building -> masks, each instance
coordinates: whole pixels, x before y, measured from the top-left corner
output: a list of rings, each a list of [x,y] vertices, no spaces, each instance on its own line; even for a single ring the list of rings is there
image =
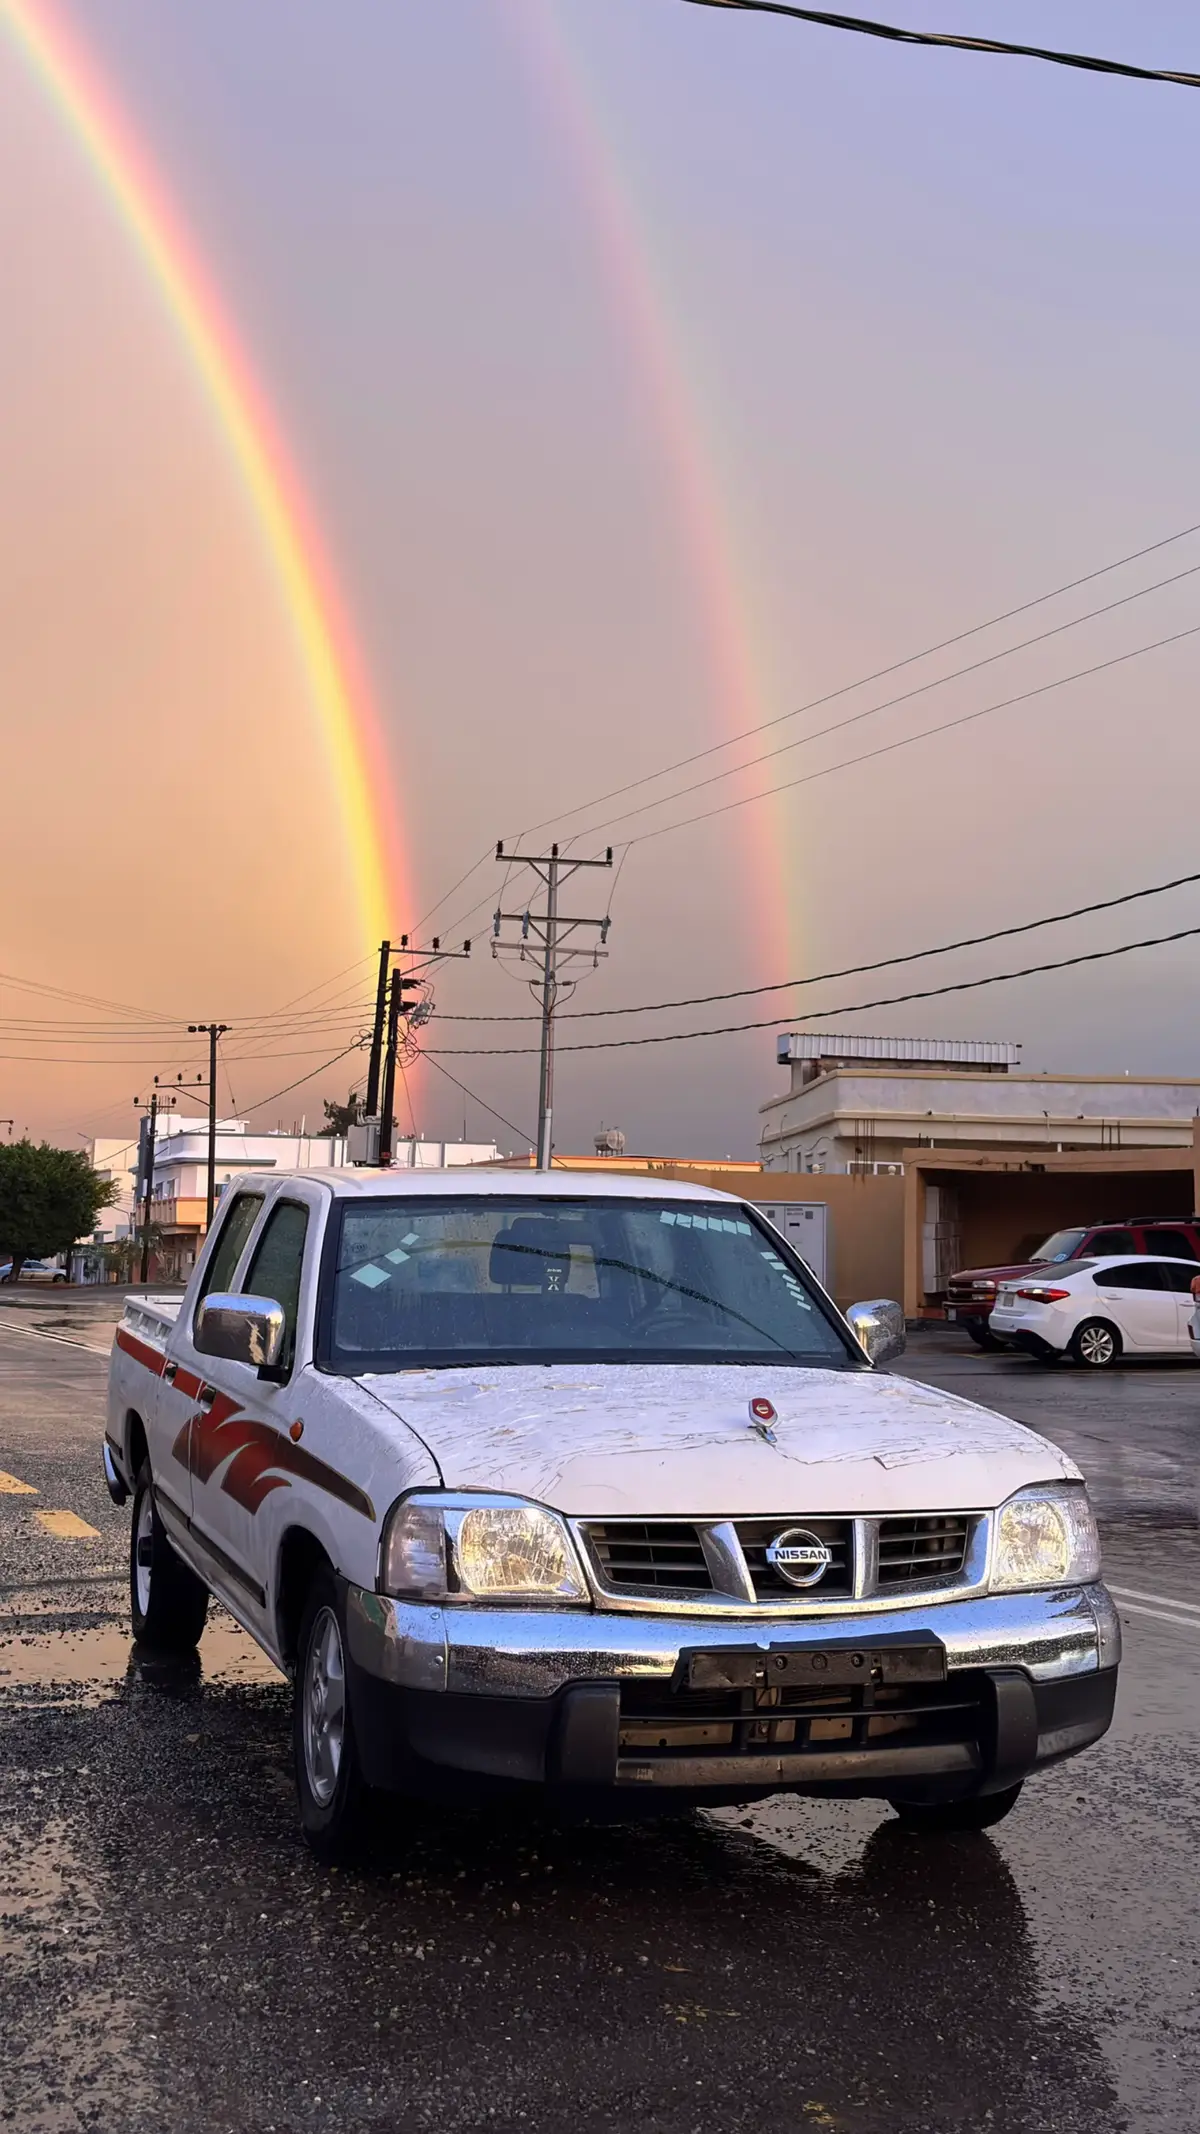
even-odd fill
[[[167,1113],[158,1118],[149,1216],[156,1238],[152,1271],[157,1279],[185,1280],[193,1267],[206,1227],[207,1199],[208,1120]],[[245,1120],[227,1119],[217,1121],[215,1179],[218,1197],[231,1177],[257,1172],[270,1174],[344,1168],[350,1160],[344,1136],[250,1131]],[[93,1153],[93,1165],[116,1177],[124,1164],[127,1186],[120,1210],[106,1211],[104,1219],[112,1225],[97,1242],[136,1235],[144,1219],[146,1201],[137,1195],[138,1142],[93,1142],[93,1152],[111,1152],[104,1163]],[[495,1144],[407,1140],[397,1142],[393,1165],[398,1168],[438,1168],[487,1162],[498,1154]]]
[[[1056,1075],[1027,1072],[1020,1067],[1020,1046],[1007,1043],[789,1033],[778,1039],[778,1060],[790,1070],[789,1090],[762,1105],[760,1145],[764,1170],[815,1173],[900,1173],[907,1149],[970,1149],[1035,1155],[1116,1149],[1191,1149],[1193,1119],[1200,1114],[1200,1078]]]
[[[88,1161],[100,1177],[117,1185],[118,1197],[111,1206],[100,1213],[93,1237],[94,1243],[107,1243],[128,1235],[130,1224],[134,1220],[139,1141],[136,1133],[131,1137],[95,1137],[87,1143]]]
[[[790,1088],[761,1107],[763,1178],[753,1198],[787,1205],[797,1218],[805,1205],[823,1206],[822,1234],[829,1237],[830,1284],[840,1303],[851,1301],[869,1270],[878,1280],[878,1293],[902,1298],[909,1317],[938,1312],[950,1275],[961,1267],[1020,1259],[1057,1228],[1098,1221],[1187,1216],[1200,1204],[1200,1078],[1056,1075],[1027,1072],[1020,1066],[1020,1047],[1012,1044],[784,1033],[778,1040],[778,1059],[789,1068]]]

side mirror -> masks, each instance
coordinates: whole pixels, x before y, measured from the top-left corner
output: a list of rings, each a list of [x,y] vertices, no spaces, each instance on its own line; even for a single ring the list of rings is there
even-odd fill
[[[879,1367],[903,1353],[906,1347],[906,1330],[904,1313],[900,1303],[884,1299],[877,1299],[852,1305],[845,1316],[871,1363]]]
[[[199,1353],[257,1368],[263,1376],[279,1372],[286,1334],[285,1315],[280,1303],[265,1297],[212,1292],[203,1299],[195,1318],[192,1342]]]

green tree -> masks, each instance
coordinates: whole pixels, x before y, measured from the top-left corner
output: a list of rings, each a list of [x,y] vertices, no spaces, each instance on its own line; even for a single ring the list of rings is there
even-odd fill
[[[0,1265],[12,1258],[7,1280],[17,1281],[24,1260],[57,1255],[92,1233],[98,1214],[118,1197],[115,1182],[101,1178],[82,1151],[65,1150],[26,1139],[0,1147]]]
[[[344,1105],[331,1100],[324,1100],[324,1111],[328,1132],[334,1135],[344,1136],[350,1127],[361,1122],[361,1101],[351,1090]]]

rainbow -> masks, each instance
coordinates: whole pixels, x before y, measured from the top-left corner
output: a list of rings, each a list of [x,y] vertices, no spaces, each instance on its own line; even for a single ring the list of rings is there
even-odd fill
[[[570,46],[562,16],[543,0],[524,0],[507,18],[524,51],[544,107],[564,142],[592,228],[616,323],[627,345],[635,382],[646,406],[647,424],[666,470],[681,545],[689,570],[716,700],[731,736],[758,724],[773,708],[750,598],[731,534],[731,516],[715,473],[715,455],[705,445],[706,424],[660,273],[655,270],[645,215],[624,177],[581,55]],[[783,967],[798,951],[787,886],[786,833],[774,801],[775,823],[769,832],[743,818],[743,870],[748,883],[747,916],[753,921],[751,958],[768,971]]]
[[[151,171],[88,56],[44,0],[0,0],[0,22],[92,168],[158,291],[208,402],[257,523],[296,642],[335,784],[366,948],[394,930],[411,909],[386,747],[351,630],[304,495],[234,331],[155,173]]]

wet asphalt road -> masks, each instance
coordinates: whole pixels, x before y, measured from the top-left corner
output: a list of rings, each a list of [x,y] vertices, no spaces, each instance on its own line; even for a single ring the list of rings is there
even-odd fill
[[[783,1803],[642,1828],[559,1831],[516,1817],[438,1817],[401,1806],[369,1867],[351,1874],[322,1869],[297,1838],[288,1766],[287,1689],[239,1630],[213,1612],[198,1679],[138,1667],[123,1625],[127,1515],[108,1504],[97,1462],[112,1303],[41,1298],[0,1309],[0,1468],[28,1492],[0,1491],[0,2121],[31,2133],[164,2134],[506,2130],[848,2130],[848,2134],[1109,2134],[1194,2129],[1200,2116],[1200,1868],[1197,1538],[1200,1374],[1192,1365],[1132,1368],[1095,1378],[964,1350],[953,1336],[918,1336],[904,1369],[1025,1419],[1069,1449],[1088,1473],[1105,1523],[1107,1576],[1123,1596],[1127,1657],[1116,1729],[1096,1751],[1030,1784],[1016,1813],[991,1837],[914,1841],[876,1804]]]

